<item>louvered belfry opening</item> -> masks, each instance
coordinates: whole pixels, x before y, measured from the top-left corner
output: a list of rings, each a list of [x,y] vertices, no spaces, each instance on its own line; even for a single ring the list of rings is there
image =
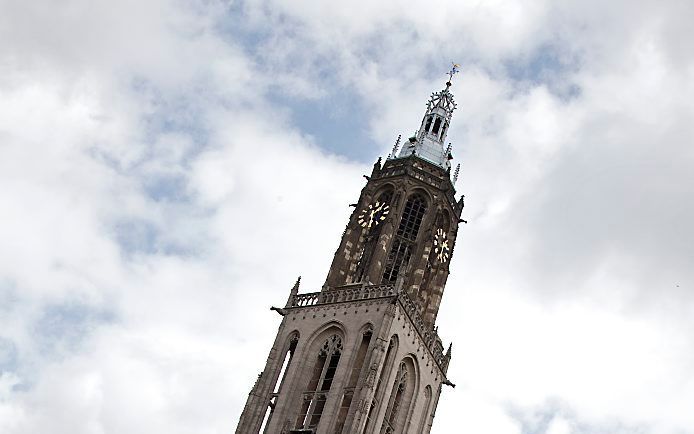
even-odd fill
[[[421,194],[415,194],[409,198],[406,203],[400,223],[395,235],[392,246],[385,265],[382,281],[384,283],[395,283],[402,268],[403,272],[409,261],[422,221],[424,215],[427,209],[427,202]]]

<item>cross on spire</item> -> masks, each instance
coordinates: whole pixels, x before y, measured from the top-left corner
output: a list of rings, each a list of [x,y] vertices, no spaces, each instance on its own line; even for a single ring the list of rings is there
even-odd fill
[[[450,71],[446,74],[450,77],[449,78],[447,85],[449,86],[451,85],[452,77],[459,72],[460,65],[454,62],[452,62],[452,67]]]

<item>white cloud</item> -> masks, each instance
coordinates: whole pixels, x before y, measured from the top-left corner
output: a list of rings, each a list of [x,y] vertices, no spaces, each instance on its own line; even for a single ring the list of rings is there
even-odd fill
[[[570,424],[564,419],[559,417],[560,418],[554,418],[550,424],[549,428],[546,430],[547,434],[571,434],[572,432]]]

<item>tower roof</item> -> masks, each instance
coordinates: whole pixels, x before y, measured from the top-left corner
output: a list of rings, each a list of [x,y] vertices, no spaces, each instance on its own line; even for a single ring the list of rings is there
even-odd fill
[[[412,155],[416,155],[445,169],[450,169],[452,157],[450,153],[450,145],[446,146],[444,144],[453,112],[457,107],[450,89],[452,76],[458,72],[458,65],[453,63],[453,67],[448,74],[449,78],[444,89],[440,91],[432,93],[427,103],[425,114],[418,132],[406,142],[397,157],[406,157]]]

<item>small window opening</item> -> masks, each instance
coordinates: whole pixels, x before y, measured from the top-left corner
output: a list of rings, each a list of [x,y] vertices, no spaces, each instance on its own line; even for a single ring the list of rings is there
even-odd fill
[[[440,140],[443,140],[445,136],[446,131],[450,123],[446,122],[445,123],[442,129],[441,128],[441,133],[439,137]]]
[[[426,123],[425,130],[426,131],[428,132],[431,126],[433,116],[429,116],[427,119]]]
[[[437,117],[433,127],[432,134],[437,135],[441,126],[441,118],[439,118]]]

